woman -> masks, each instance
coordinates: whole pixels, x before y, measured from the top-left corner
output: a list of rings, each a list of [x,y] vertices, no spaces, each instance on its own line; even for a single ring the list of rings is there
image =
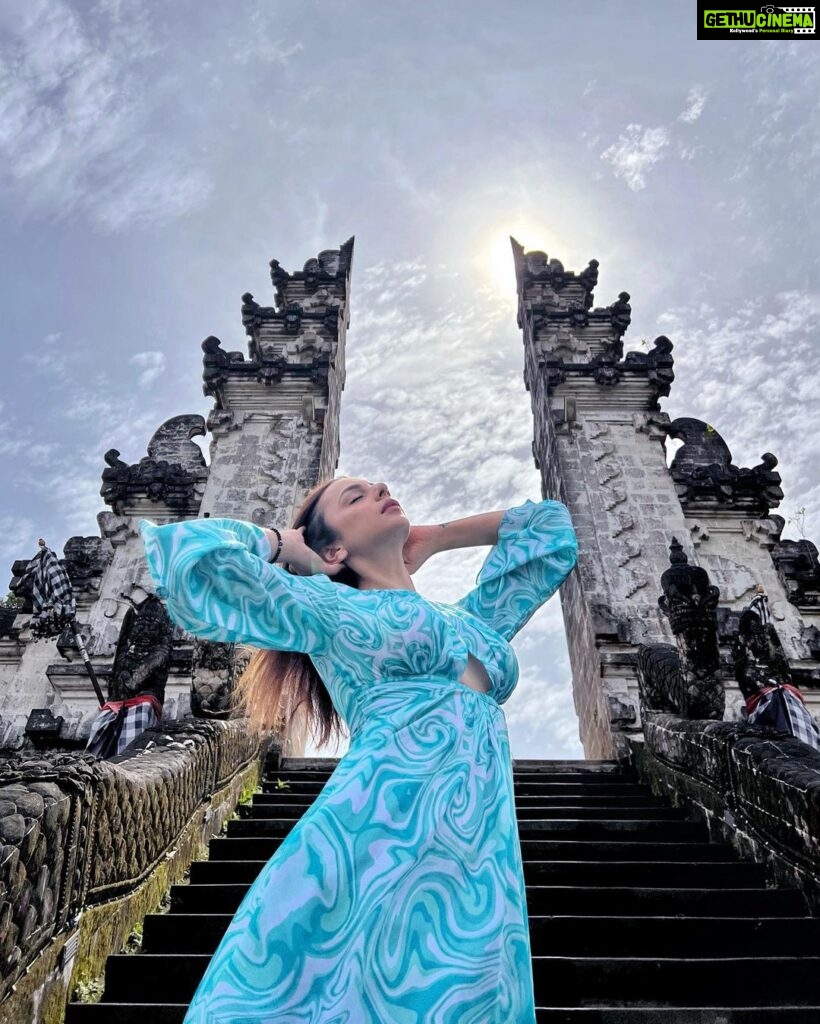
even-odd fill
[[[183,1024],[536,1024],[523,866],[514,807],[512,765],[505,716],[500,706],[516,688],[519,665],[509,641],[568,576],[577,561],[577,540],[565,504],[547,499],[432,526],[413,526],[384,483],[339,476],[312,489],[290,528],[279,531],[228,518],[200,519],[158,526],[144,519],[138,522],[152,579],[173,620],[194,635],[214,641],[249,643],[258,648],[238,685],[251,727],[283,724],[286,712],[306,700],[322,728],[321,743],[342,720],[350,729],[350,746],[318,797],[271,857],[244,898],[193,997]],[[452,548],[493,544],[469,593],[454,603],[430,602],[415,590],[411,576],[432,554]]]

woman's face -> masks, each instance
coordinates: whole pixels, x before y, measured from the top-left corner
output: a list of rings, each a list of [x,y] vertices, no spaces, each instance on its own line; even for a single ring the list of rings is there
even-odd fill
[[[328,525],[340,538],[340,543],[349,555],[366,555],[371,552],[375,552],[387,545],[404,544],[409,532],[410,524],[402,508],[391,496],[388,486],[382,482],[371,482],[361,478],[341,477],[330,483],[319,499],[318,506]]]

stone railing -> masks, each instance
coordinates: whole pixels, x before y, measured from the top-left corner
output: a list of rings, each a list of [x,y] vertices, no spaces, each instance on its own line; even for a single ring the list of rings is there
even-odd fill
[[[65,1005],[70,960],[76,959],[84,978],[102,971],[105,957],[116,950],[133,926],[158,906],[167,883],[180,880],[190,861],[203,854],[208,839],[234,810],[241,789],[258,783],[264,750],[246,731],[242,719],[172,723],[144,731],[123,755],[100,761],[85,753],[53,753],[0,760],[0,1019],[13,1007],[16,1019],[33,1021],[31,1000]],[[29,978],[35,960],[47,963],[36,983]],[[83,929],[83,921],[96,915],[96,927]],[[64,945],[61,955],[48,955]],[[178,861],[170,872],[167,864]]]
[[[675,804],[696,809],[707,824],[713,841],[730,841],[742,856],[767,864],[772,881],[800,887],[815,917],[820,913],[820,753],[802,741],[775,731],[743,723],[688,719],[673,714],[649,713],[644,717],[644,741],[630,740],[638,773],[658,794],[670,797]]]
[[[660,609],[667,615],[677,644],[645,644],[638,647],[637,661],[643,740],[628,740],[640,775],[654,791],[696,811],[706,822],[713,840],[730,841],[743,856],[766,863],[772,881],[800,887],[814,916],[820,913],[820,748],[768,724],[724,720],[726,671],[720,653],[717,619],[719,592],[703,568],[691,565],[674,537],[670,549],[670,566],[661,577]],[[761,590],[740,614],[730,653],[731,671],[749,705],[783,685],[798,695],[787,658],[768,612],[767,599]],[[816,726],[801,716],[805,737],[816,740]],[[805,714],[799,703],[795,714]]]

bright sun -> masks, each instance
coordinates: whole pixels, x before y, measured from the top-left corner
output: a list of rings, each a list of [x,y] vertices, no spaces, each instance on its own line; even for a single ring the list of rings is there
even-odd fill
[[[514,262],[510,236],[514,237],[524,247],[525,251],[544,249],[544,240],[547,236],[547,231],[519,222],[514,222],[492,233],[482,252],[482,260],[485,264],[486,274],[493,288],[506,295],[516,296],[516,284]]]
[[[499,233],[492,238],[487,248],[488,277],[490,276],[495,287],[506,293],[515,294],[516,286],[515,273],[512,249],[510,239],[510,232]]]

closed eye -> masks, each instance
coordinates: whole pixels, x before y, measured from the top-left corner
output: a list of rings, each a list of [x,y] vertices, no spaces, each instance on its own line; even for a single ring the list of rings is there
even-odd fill
[[[356,500],[361,500],[359,499],[363,496],[360,495],[359,496],[353,499],[350,503],[351,504],[355,503]]]

